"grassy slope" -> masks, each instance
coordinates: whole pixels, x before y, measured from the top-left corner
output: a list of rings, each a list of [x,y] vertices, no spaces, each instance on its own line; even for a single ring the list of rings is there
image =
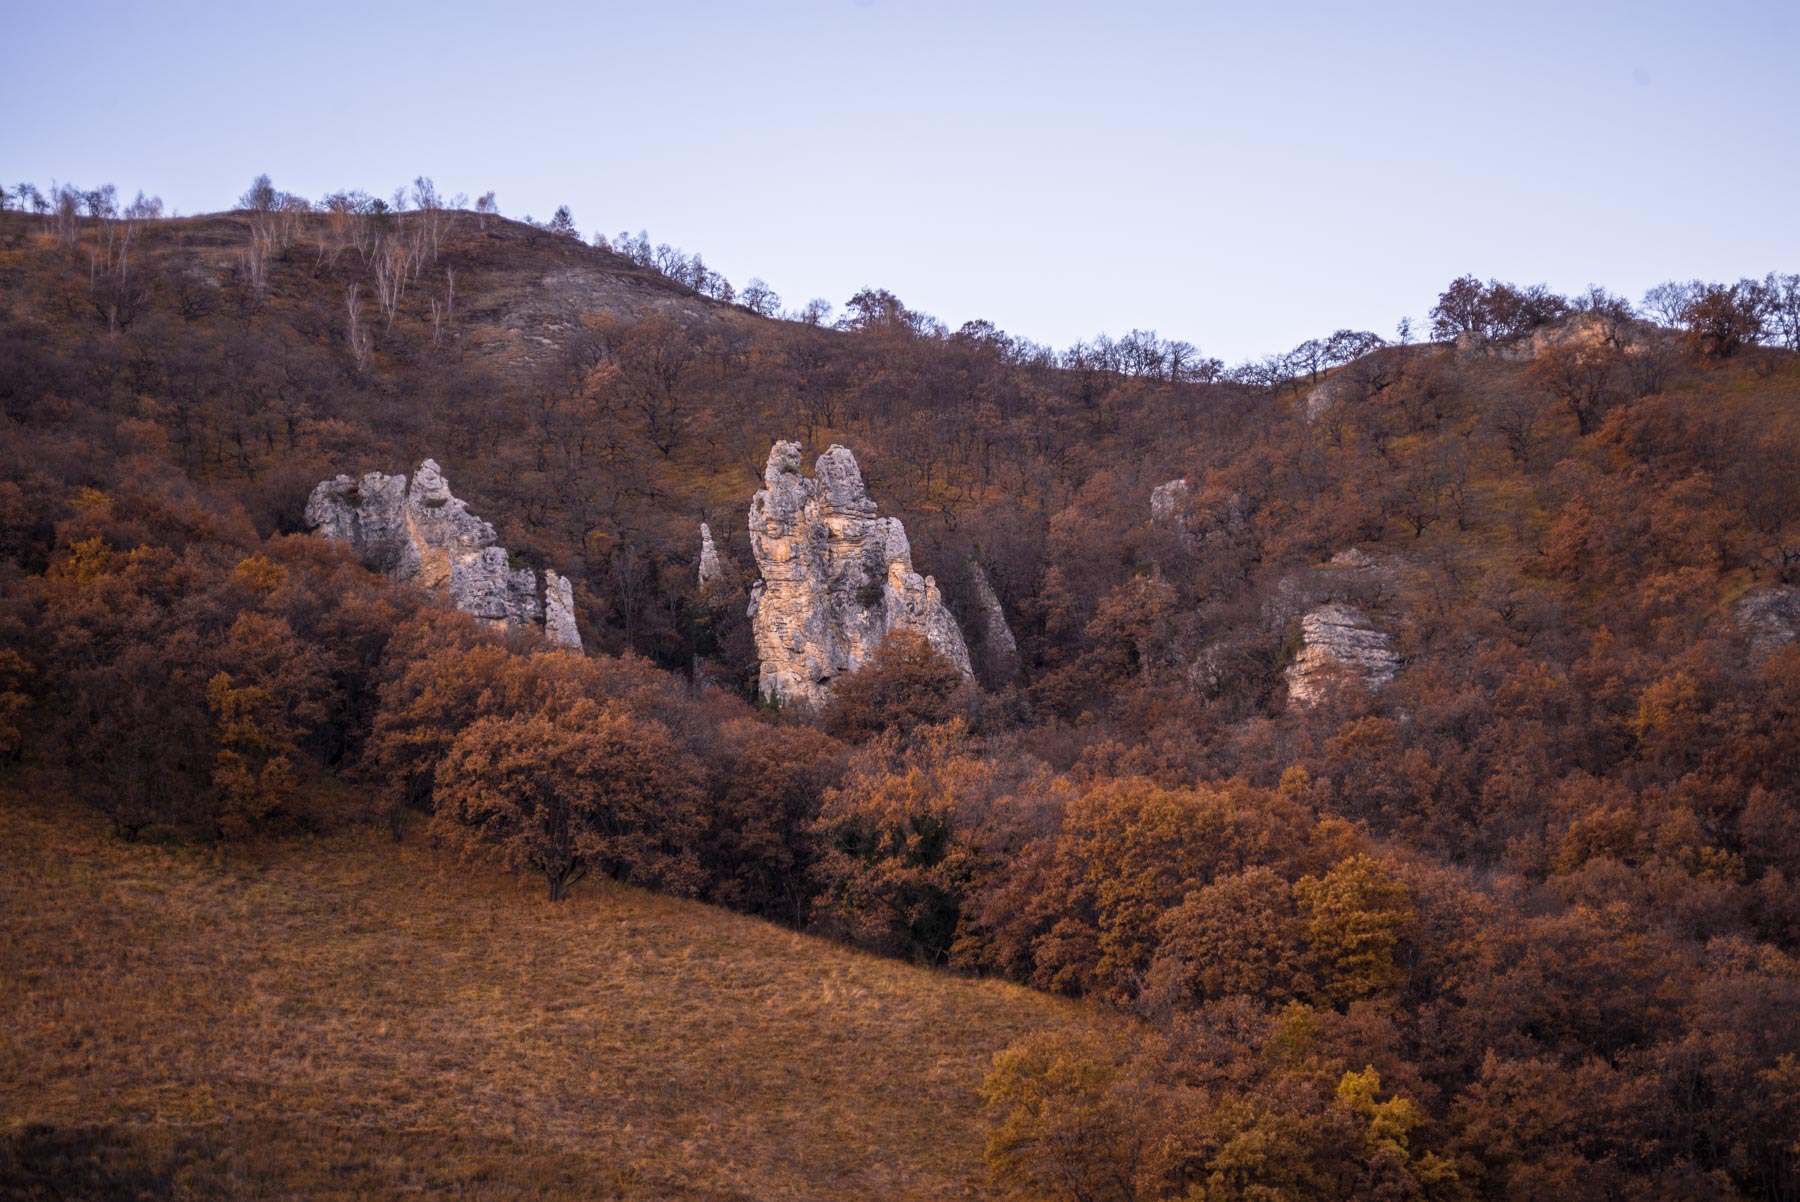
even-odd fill
[[[365,833],[226,853],[119,845],[88,816],[29,805],[0,797],[0,1122],[11,1148],[0,1152],[0,1193],[11,1193],[61,1154],[63,1179],[98,1193],[175,1189],[187,1196],[363,1197],[415,1191],[482,1197],[935,1198],[983,1193],[977,1087],[993,1051],[1027,1031],[1090,1021],[1088,1011],[1001,983],[965,980],[879,959],[724,912],[603,883],[584,886],[567,905],[550,907],[533,888]],[[26,1123],[66,1129],[25,1135]]]

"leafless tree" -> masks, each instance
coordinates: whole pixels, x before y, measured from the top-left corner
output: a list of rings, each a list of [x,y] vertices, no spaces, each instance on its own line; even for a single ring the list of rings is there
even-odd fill
[[[278,194],[269,175],[265,173],[257,176],[244,194],[239,199],[238,208],[262,214],[273,210],[277,205]]]
[[[447,334],[451,332],[454,313],[455,285],[455,274],[452,268],[446,266],[445,273],[446,286],[443,298],[433,297],[429,301],[433,325],[433,347],[441,347]]]
[[[146,198],[140,190],[135,200],[121,212],[104,207],[95,244],[90,252],[90,299],[96,310],[107,322],[109,333],[120,333],[131,325],[142,302],[148,294],[147,282],[135,266],[134,246],[145,223],[161,215],[162,205],[160,198]]]
[[[1514,389],[1505,394],[1489,411],[1488,424],[1501,437],[1513,459],[1527,472],[1531,471],[1533,460],[1543,442],[1542,424],[1549,405],[1544,395],[1536,389]]]
[[[398,238],[390,237],[383,240],[374,254],[375,291],[378,303],[385,320],[385,326],[390,329],[397,312],[398,305],[404,294],[407,277],[408,257],[407,249]]]
[[[741,303],[754,312],[766,317],[773,317],[780,311],[781,297],[761,279],[753,276],[745,286],[739,298]]]
[[[373,337],[363,320],[360,293],[360,284],[353,282],[346,288],[347,330],[347,339],[359,370],[367,370],[373,347]]]
[[[1685,282],[1670,281],[1654,286],[1647,291],[1643,299],[1643,309],[1661,325],[1672,328],[1683,324],[1685,310],[1704,289],[1705,285],[1699,279]]]
[[[79,237],[81,195],[72,185],[57,185],[53,182],[51,192],[51,202],[46,215],[48,224],[55,239],[65,248],[73,248]]]

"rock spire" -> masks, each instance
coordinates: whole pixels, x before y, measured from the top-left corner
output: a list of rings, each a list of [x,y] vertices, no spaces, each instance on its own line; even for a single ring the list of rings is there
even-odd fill
[[[915,629],[966,676],[972,674],[967,646],[933,579],[915,573],[904,528],[896,517],[882,518],[866,490],[852,451],[835,444],[817,459],[813,479],[801,474],[802,452],[798,442],[775,442],[764,472],[765,488],[754,495],[749,516],[750,543],[762,579],[753,586],[749,611],[761,663],[760,692],[785,704],[815,707],[827,700],[833,680],[862,666],[894,629]]]

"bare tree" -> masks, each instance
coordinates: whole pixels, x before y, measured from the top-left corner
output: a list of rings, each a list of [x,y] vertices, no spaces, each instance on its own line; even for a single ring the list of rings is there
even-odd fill
[[[1533,460],[1543,442],[1542,425],[1548,406],[1545,396],[1536,389],[1509,390],[1489,411],[1488,424],[1501,437],[1514,460],[1527,472],[1531,471]]]
[[[391,328],[400,301],[404,293],[407,275],[407,250],[398,239],[389,237],[381,243],[374,256],[375,289],[378,303],[385,320],[386,327]]]
[[[444,294],[441,298],[434,296],[429,302],[433,326],[433,347],[441,347],[444,339],[451,330],[454,313],[455,285],[455,274],[452,268],[446,266],[445,273],[446,285]]]
[[[759,277],[752,277],[745,286],[739,299],[744,306],[765,317],[773,317],[780,311],[781,297]]]
[[[131,325],[141,304],[148,294],[147,284],[141,272],[135,270],[133,248],[144,224],[162,214],[161,198],[148,198],[140,191],[133,202],[121,212],[114,212],[101,218],[99,236],[90,252],[89,296],[94,308],[107,322],[109,333],[118,334]]]
[[[267,213],[276,207],[278,194],[269,175],[264,173],[258,175],[244,194],[240,196],[237,208],[257,213]]]
[[[51,200],[46,213],[47,222],[56,241],[66,248],[73,248],[79,237],[81,195],[72,185],[57,185],[52,182]]]
[[[1704,289],[1705,285],[1696,279],[1685,282],[1668,281],[1648,289],[1643,299],[1643,309],[1662,326],[1673,328],[1682,324],[1687,307]]]
[[[360,284],[352,282],[346,289],[347,339],[359,370],[366,370],[369,364],[373,347],[373,337],[362,318],[362,303],[360,297]]]
[[[1770,273],[1763,282],[1768,304],[1768,322],[1772,334],[1789,350],[1800,350],[1800,274],[1781,274]]]

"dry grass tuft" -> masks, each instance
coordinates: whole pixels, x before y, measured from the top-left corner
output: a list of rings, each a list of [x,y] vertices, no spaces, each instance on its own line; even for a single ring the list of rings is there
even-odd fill
[[[985,1194],[976,1088],[994,1051],[1028,1032],[1092,1021],[1087,1010],[1001,983],[970,981],[883,960],[713,909],[599,883],[552,908],[531,883],[474,876],[415,844],[398,847],[371,833],[224,851],[120,845],[87,815],[0,797],[0,1195],[31,1197],[361,1198],[405,1194],[546,1198],[937,1198]]]

